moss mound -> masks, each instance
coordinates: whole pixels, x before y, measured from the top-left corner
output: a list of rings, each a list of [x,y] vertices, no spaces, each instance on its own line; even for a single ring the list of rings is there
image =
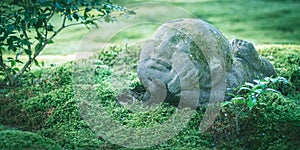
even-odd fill
[[[94,81],[99,85],[96,90],[100,98],[96,102],[101,103],[106,111],[110,116],[124,125],[130,127],[146,128],[154,126],[164,122],[174,115],[176,108],[170,107],[165,105],[152,112],[138,113],[133,112],[119,104],[116,100],[116,94],[124,89],[135,89],[144,90],[136,76],[136,65],[138,57],[138,47],[124,46],[126,47],[113,47],[107,50],[102,51],[93,63],[96,68],[89,74],[86,73],[88,68],[83,65],[81,72],[77,71],[74,78],[74,63],[68,63],[62,66],[46,68],[41,78],[35,80],[35,84],[26,84],[26,86],[12,89],[0,89],[0,121],[3,126],[0,125],[0,149],[57,149],[61,147],[68,149],[114,149],[125,148],[111,143],[92,130],[88,124],[83,118],[77,104],[73,84],[75,79],[79,82],[90,80],[89,76],[95,76]],[[258,97],[256,106],[251,110],[245,110],[239,113],[246,106],[242,105],[234,105],[223,107],[221,112],[214,124],[207,132],[201,133],[198,128],[205,110],[198,110],[185,128],[181,130],[178,134],[164,143],[150,148],[151,149],[199,149],[203,148],[232,149],[299,149],[300,109],[299,77],[300,77],[300,46],[276,46],[260,48],[260,54],[264,56],[273,63],[279,76],[287,78],[291,83],[284,85],[273,85],[270,87],[282,93],[267,92]],[[112,75],[117,70],[121,70],[120,67],[127,67],[124,75],[112,81]],[[37,134],[15,130],[7,130],[7,128],[15,128],[33,132]],[[117,138],[124,138],[123,141],[130,141],[130,137],[121,135]],[[23,82],[32,81],[31,77]]]
[[[54,141],[48,138],[44,138],[36,134],[29,132],[14,130],[2,130],[4,131],[0,131],[0,149],[45,149],[54,150],[61,149],[61,147]]]

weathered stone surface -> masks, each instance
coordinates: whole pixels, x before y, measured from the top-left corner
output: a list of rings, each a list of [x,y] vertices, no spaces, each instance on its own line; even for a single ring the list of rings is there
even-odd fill
[[[147,90],[144,99],[155,102],[164,100],[175,105],[194,107],[206,106],[209,101],[214,102],[224,100],[224,94],[226,89],[239,86],[246,81],[251,81],[255,79],[276,74],[272,65],[266,60],[259,56],[252,43],[241,40],[235,40],[231,43],[225,38],[221,32],[206,22],[198,19],[178,19],[166,23],[160,26],[155,33],[152,40],[145,43],[142,50],[138,67],[138,75],[140,80]],[[157,100],[159,96],[161,100]]]
[[[232,42],[233,51],[235,60],[232,68],[228,73],[228,78],[227,76],[228,83],[228,87],[235,87],[242,84],[247,81],[250,82],[254,80],[255,79],[257,79],[268,76],[272,76],[276,75],[275,69],[274,68],[272,64],[262,57],[259,56],[258,53],[254,47],[252,43],[248,42],[249,41],[235,39]]]

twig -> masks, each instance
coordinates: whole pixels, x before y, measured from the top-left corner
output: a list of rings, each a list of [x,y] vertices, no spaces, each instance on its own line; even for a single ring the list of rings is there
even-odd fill
[[[63,20],[62,27],[60,28],[64,28],[65,27],[66,19],[66,15],[65,13]]]
[[[25,26],[27,25],[23,25],[22,30],[22,31],[24,35],[26,40],[29,42],[29,38],[27,34],[26,30],[24,26]],[[27,44],[28,50],[31,51],[31,44],[29,44],[31,43]],[[30,55],[29,58],[31,57]]]
[[[32,64],[32,63],[35,59],[45,47],[55,36],[65,28],[66,15],[65,15],[62,25],[59,29],[55,32],[54,33],[50,38],[46,40],[40,48],[36,51],[35,52],[33,56],[34,57],[29,57],[28,61],[25,64],[20,71],[16,74],[15,74],[13,78],[14,80],[20,77],[25,71],[28,67],[28,66]]]
[[[41,52],[52,39],[59,33],[64,29],[71,26],[79,25],[84,24],[83,22],[70,24],[66,25],[66,15],[65,13],[62,25],[56,32],[54,32],[50,38],[46,40],[40,48],[34,53],[33,57],[30,57],[29,59],[18,73],[13,76],[11,81],[13,81],[20,77],[25,71],[28,67],[28,66],[32,64],[32,63]],[[100,17],[99,18],[95,18],[92,20],[99,20],[102,18]]]
[[[6,66],[3,61],[3,57],[1,53],[0,58],[0,65],[3,70],[9,79],[11,83],[12,81],[13,83],[13,78],[9,72],[8,71],[6,67]]]

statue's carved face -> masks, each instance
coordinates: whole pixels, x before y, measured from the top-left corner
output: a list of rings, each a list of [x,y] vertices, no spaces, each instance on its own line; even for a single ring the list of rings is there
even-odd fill
[[[160,96],[153,96],[156,97],[161,97],[165,99],[159,101],[166,101],[173,102],[176,106],[178,101],[180,97],[181,88],[181,84],[178,73],[174,64],[175,59],[181,60],[178,58],[174,57],[174,54],[178,55],[176,54],[181,51],[176,47],[178,44],[174,44],[174,40],[172,44],[168,41],[173,39],[166,39],[163,41],[159,41],[153,40],[148,42],[143,48],[138,69],[138,73],[139,77],[149,93],[148,96],[152,96],[156,94],[160,94]],[[166,91],[165,93],[161,93],[161,91]],[[146,100],[151,97],[145,97]]]

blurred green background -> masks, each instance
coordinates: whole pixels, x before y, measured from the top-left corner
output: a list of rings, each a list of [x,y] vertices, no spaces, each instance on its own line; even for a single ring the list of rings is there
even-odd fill
[[[283,44],[296,45],[300,44],[300,15],[299,11],[300,5],[300,1],[292,0],[253,0],[249,1],[239,0],[155,0],[148,1],[142,0],[114,0],[113,3],[124,6],[135,11],[136,15],[127,17],[123,16],[117,17],[118,22],[110,23],[99,23],[100,28],[87,30],[84,26],[78,26],[67,29],[54,39],[55,43],[48,46],[42,54],[39,59],[48,62],[53,62],[60,63],[80,57],[86,57],[100,50],[109,43],[130,43],[139,41],[149,39],[158,26],[167,21],[178,18],[200,18],[210,23],[222,31],[229,40],[236,38],[248,40],[254,43],[257,47],[265,45],[276,44]],[[52,20],[53,24],[58,24],[61,18],[57,16]]]

